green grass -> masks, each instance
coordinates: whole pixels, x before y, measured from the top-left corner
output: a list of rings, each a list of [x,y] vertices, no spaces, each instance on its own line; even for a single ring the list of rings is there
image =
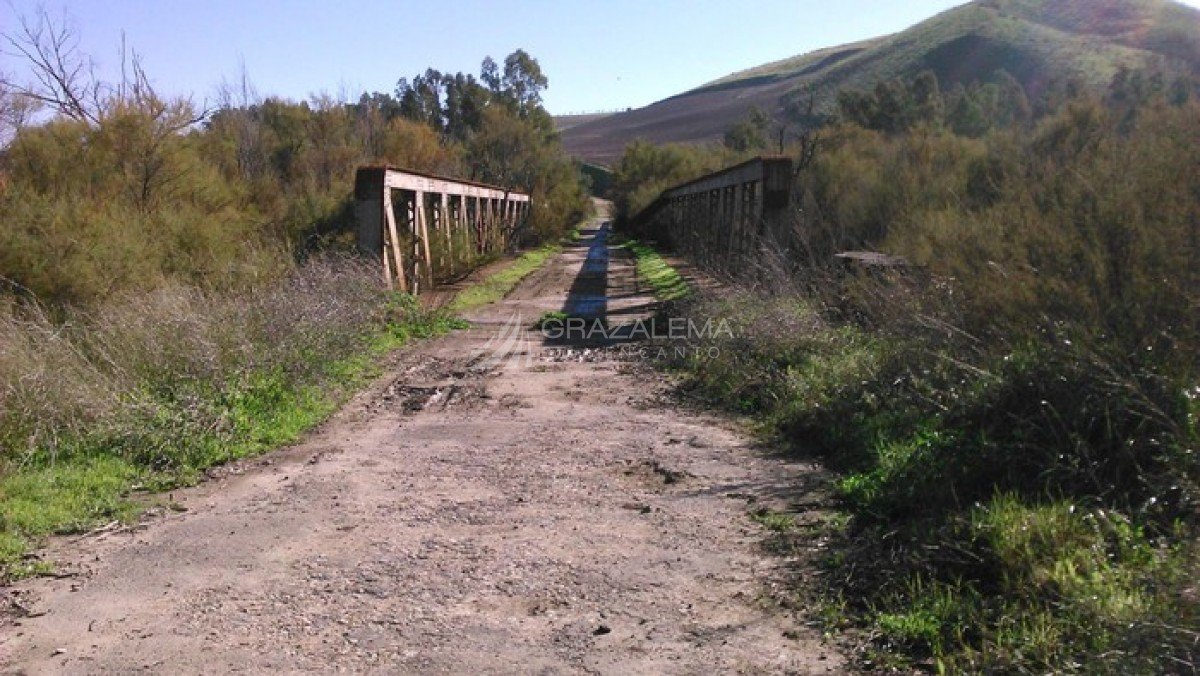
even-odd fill
[[[892,571],[891,590],[878,596],[862,616],[880,638],[870,657],[904,668],[907,658],[929,658],[942,672],[1079,671],[1105,673],[1159,673],[1167,657],[1188,655],[1195,615],[1174,594],[1190,578],[1187,546],[1158,544],[1119,512],[1059,502],[1038,505],[1006,493],[974,508],[958,537],[926,540],[924,546],[974,551],[981,562],[995,570],[995,579],[935,579],[927,572],[914,572],[908,565]]]
[[[549,244],[539,248],[526,252],[504,268],[490,275],[479,283],[460,292],[448,306],[449,311],[456,313],[463,313],[501,300],[527,276],[542,266],[562,249],[562,244]]]
[[[455,313],[462,313],[502,300],[527,276],[540,268],[553,257],[562,251],[564,245],[581,239],[581,223],[568,232],[559,243],[553,243],[525,252],[515,260],[489,276],[459,293],[447,307],[448,311]]]
[[[143,469],[122,458],[112,457],[94,457],[63,462],[47,467],[31,468],[5,477],[0,483],[0,522],[3,526],[3,539],[0,545],[0,562],[10,569],[19,562],[25,552],[29,538],[54,533],[80,532],[97,524],[112,520],[126,521],[135,517],[139,510],[126,497],[133,487],[139,484],[146,475]]]
[[[533,328],[542,329],[551,324],[556,325],[562,325],[569,319],[569,315],[565,312],[558,310],[544,312],[535,323]]]
[[[635,240],[630,240],[623,245],[634,254],[636,265],[636,272],[639,279],[650,285],[656,298],[661,301],[674,301],[686,298],[689,294],[689,289],[684,279],[660,254],[651,247]]]
[[[427,312],[411,297],[393,293],[385,298],[378,311],[385,320],[372,324],[357,339],[362,348],[344,350],[341,357],[330,357],[310,349],[297,352],[305,376],[283,371],[294,364],[267,366],[244,365],[233,380],[222,385],[191,385],[182,375],[158,374],[163,380],[135,393],[126,414],[105,424],[88,426],[57,442],[53,454],[33,450],[21,462],[10,462],[0,480],[0,579],[14,579],[47,571],[47,565],[27,553],[48,535],[84,532],[111,521],[129,522],[137,519],[157,492],[198,482],[210,467],[267,452],[295,442],[341,407],[354,392],[381,373],[381,357],[418,339],[428,338],[468,325],[454,314],[498,300],[562,248],[552,244],[523,254],[510,265],[458,295],[448,311]]]
[[[50,461],[37,461],[15,467],[0,480],[0,578],[14,579],[46,572],[48,564],[27,558],[28,551],[47,535],[83,532],[110,521],[131,522],[143,512],[147,494],[198,482],[206,469],[236,459],[250,457],[290,444],[334,413],[357,390],[381,373],[380,357],[417,339],[438,335],[466,325],[462,321],[447,314],[415,312],[408,321],[393,322],[367,339],[366,349],[322,366],[325,376],[319,383],[291,388],[282,377],[269,373],[255,373],[205,405],[220,408],[229,428],[222,431],[189,429],[184,422],[162,418],[141,421],[138,429],[101,431],[72,443],[72,451]]]
[[[785,533],[793,530],[796,526],[795,518],[791,515],[783,512],[775,511],[765,508],[761,508],[750,512],[750,518],[757,523],[768,530],[778,533]]]

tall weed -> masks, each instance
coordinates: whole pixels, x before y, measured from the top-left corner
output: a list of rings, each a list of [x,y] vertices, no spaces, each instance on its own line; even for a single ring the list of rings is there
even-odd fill
[[[136,486],[159,487],[192,481],[208,466],[287,443],[337,407],[345,393],[374,368],[371,359],[411,336],[445,330],[453,324],[446,317],[422,309],[411,298],[381,291],[375,267],[353,259],[315,258],[280,280],[235,293],[174,284],[143,294],[120,294],[91,311],[61,310],[52,317],[36,302],[9,301],[0,317],[0,529],[10,565],[22,549],[21,539],[84,526],[99,519],[129,513],[122,496]]]

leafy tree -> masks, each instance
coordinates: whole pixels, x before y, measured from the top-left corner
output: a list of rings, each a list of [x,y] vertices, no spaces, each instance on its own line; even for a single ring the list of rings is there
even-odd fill
[[[495,92],[500,99],[514,106],[519,117],[525,120],[546,112],[541,104],[541,95],[548,85],[548,79],[542,72],[539,63],[521,48],[506,57],[500,91]]]
[[[899,79],[880,81],[871,92],[844,91],[839,93],[838,100],[839,112],[844,120],[862,127],[892,134],[902,133],[912,127],[917,121],[936,122],[940,114],[941,100],[936,78],[931,72],[923,73],[910,85]]]
[[[754,106],[743,118],[732,126],[724,133],[724,146],[737,152],[762,151],[768,147],[768,135],[771,119],[758,106]]]
[[[467,144],[471,177],[476,180],[507,186],[518,186],[527,188],[531,183],[535,166],[540,158],[544,143],[537,129],[526,123],[505,107],[491,106],[483,111],[481,128],[471,137]]]
[[[363,92],[360,97],[358,103],[350,107],[359,115],[372,111],[378,112],[384,120],[390,120],[400,116],[403,112],[400,102],[391,95],[380,92]]]
[[[879,82],[875,87],[874,94],[875,102],[873,123],[870,127],[889,133],[897,133],[905,131],[910,128],[915,117],[915,106],[912,95],[908,87],[899,79]]]
[[[941,125],[944,114],[944,108],[938,80],[936,74],[931,71],[924,71],[915,78],[910,87],[911,97],[914,108],[914,120],[932,126]]]
[[[837,103],[840,116],[843,121],[864,128],[872,128],[875,120],[875,99],[870,93],[853,90],[841,90],[837,96]]]
[[[491,92],[496,93],[502,90],[500,70],[497,64],[490,56],[486,56],[481,64],[481,81]]]
[[[426,124],[438,131],[443,131],[445,124],[445,118],[442,100],[443,77],[441,73],[429,67],[424,74],[415,76],[410,84],[406,78],[401,78],[396,84],[396,97],[399,101],[400,113],[409,119]]]
[[[12,86],[6,84],[6,77],[0,72],[0,148],[8,144],[12,139],[14,135],[27,125],[40,105],[37,101],[14,90]]]
[[[1032,119],[1032,110],[1022,84],[1006,72],[1000,69],[992,77],[992,81],[983,83],[956,84],[950,92],[942,93],[935,73],[925,70],[907,84],[898,79],[880,82],[871,92],[843,91],[838,94],[838,109],[843,121],[862,127],[895,135],[903,133],[918,125],[933,127],[946,126],[959,135],[979,137],[994,127],[1027,126]]]
[[[627,218],[636,214],[651,203],[666,188],[729,165],[743,157],[723,147],[706,147],[683,145],[658,146],[639,140],[628,145],[614,171],[611,193],[619,218]]]
[[[993,75],[997,89],[997,96],[998,108],[994,116],[996,125],[1003,128],[1014,126],[1023,127],[1029,125],[1032,119],[1033,111],[1024,88],[1017,79],[1002,68]]]
[[[481,127],[484,108],[488,106],[490,95],[488,89],[471,75],[460,73],[443,76],[443,86],[445,93],[445,106],[446,134],[451,138],[458,141],[466,141],[473,132]]]
[[[970,137],[980,137],[990,129],[991,125],[984,103],[987,94],[976,85],[966,88],[957,85],[951,96],[952,103],[947,114],[947,125],[957,134]]]

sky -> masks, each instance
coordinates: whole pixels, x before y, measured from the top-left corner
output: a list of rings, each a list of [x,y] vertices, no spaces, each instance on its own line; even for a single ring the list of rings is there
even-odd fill
[[[416,1],[214,0],[0,0],[0,32],[12,32],[19,16],[33,14],[41,5],[57,19],[65,16],[78,35],[80,48],[94,59],[101,74],[112,78],[118,69],[121,37],[141,54],[146,71],[160,93],[192,96],[197,102],[212,101],[221,81],[236,81],[243,67],[260,94],[299,99],[322,93],[354,99],[364,90],[392,92],[399,77],[409,77],[430,67],[443,71],[477,73],[486,55],[498,60],[520,47],[537,59],[549,80],[544,103],[553,114],[640,107],[736,71],[816,49],[895,32],[961,3],[957,0],[759,0],[753,3],[701,0],[505,0]],[[9,55],[0,55],[0,70],[23,79],[25,64]]]

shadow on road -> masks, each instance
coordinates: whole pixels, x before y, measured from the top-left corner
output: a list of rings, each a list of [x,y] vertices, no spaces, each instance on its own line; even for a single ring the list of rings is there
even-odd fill
[[[599,320],[603,322],[607,320],[608,291],[608,272],[610,257],[608,245],[609,225],[603,225],[592,232],[591,243],[588,248],[585,260],[569,291],[562,311],[570,317],[580,318],[589,321]]]
[[[597,347],[628,343],[642,338],[633,329],[639,320],[632,316],[652,314],[657,306],[652,299],[633,305],[623,306],[616,309],[610,308],[610,301],[616,298],[627,300],[636,298],[642,295],[625,289],[613,289],[619,293],[610,296],[612,250],[609,243],[611,233],[609,225],[605,224],[596,229],[583,231],[584,238],[579,245],[587,247],[586,257],[568,292],[562,311],[566,316],[561,325],[557,323],[543,330],[544,344],[550,346],[576,346]],[[619,316],[623,319],[623,323],[614,320]]]

